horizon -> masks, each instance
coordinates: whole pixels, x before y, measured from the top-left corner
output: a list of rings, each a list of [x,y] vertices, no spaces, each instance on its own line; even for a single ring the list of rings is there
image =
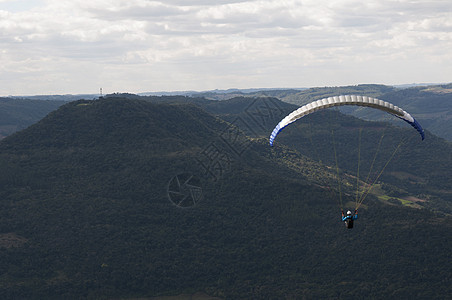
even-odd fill
[[[199,90],[188,90],[146,91],[142,92],[116,91],[109,93],[102,92],[102,96],[127,93],[142,96],[156,96],[168,94],[175,95],[195,94],[210,93],[230,93],[236,91],[245,93],[252,93],[257,91],[274,90],[304,90],[313,88],[336,87],[356,86],[369,84],[371,85],[374,83],[359,83],[361,84],[338,86],[320,86],[287,88],[283,87],[267,88],[233,88],[221,89]],[[100,96],[100,89],[97,93],[87,93],[85,92],[73,94],[69,93],[57,94],[40,94],[18,95],[0,95],[0,97],[7,98],[33,97],[72,96]],[[414,87],[433,86],[445,85],[452,84],[452,82],[446,82],[442,83],[412,83],[392,85],[388,84],[385,86],[390,86],[402,89]],[[380,85],[379,83],[374,85]]]

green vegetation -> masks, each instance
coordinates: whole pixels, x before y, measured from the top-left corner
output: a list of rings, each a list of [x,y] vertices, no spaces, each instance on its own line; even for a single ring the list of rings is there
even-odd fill
[[[374,191],[393,198],[417,197],[428,200],[421,209],[388,204],[371,194],[360,210],[360,217],[353,230],[346,230],[341,222],[336,200],[334,161],[331,157],[331,148],[314,146],[331,140],[331,126],[340,147],[341,171],[350,187],[344,191],[344,203],[354,202],[356,162],[348,161],[347,157],[356,153],[352,137],[361,128],[369,131],[362,143],[363,160],[371,159],[373,146],[386,124],[362,121],[333,111],[317,114],[285,131],[274,148],[268,146],[268,132],[291,107],[273,98],[236,98],[222,103],[184,97],[140,97],[128,95],[118,95],[95,101],[76,101],[64,105],[36,124],[0,141],[0,295],[5,299],[84,299],[137,298],[199,293],[226,299],[401,298],[444,299],[452,293],[450,278],[451,228],[449,183],[451,176],[451,145],[429,133],[425,142],[410,138]],[[169,181],[180,173],[189,173],[200,179],[204,197],[194,207],[178,208],[168,200]],[[411,129],[390,128],[380,152],[387,156],[402,137],[412,137]]]
[[[10,98],[0,98],[0,139],[1,139],[15,132],[23,129],[37,122],[50,112],[56,109],[66,102],[60,101],[51,101]]]

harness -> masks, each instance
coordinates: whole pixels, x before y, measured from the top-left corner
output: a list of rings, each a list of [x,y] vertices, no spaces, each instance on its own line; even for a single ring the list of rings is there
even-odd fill
[[[347,216],[346,221],[345,219],[345,224],[346,228],[351,229],[353,228],[353,216],[351,215],[352,216]]]

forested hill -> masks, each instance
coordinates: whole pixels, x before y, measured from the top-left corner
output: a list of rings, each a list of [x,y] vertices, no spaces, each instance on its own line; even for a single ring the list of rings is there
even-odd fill
[[[67,102],[62,101],[40,100],[21,99],[15,98],[0,98],[0,139],[1,139],[15,132],[23,129],[37,122],[47,115],[51,111],[55,110],[60,106]]]
[[[0,281],[2,299],[138,298],[199,293],[226,299],[337,298],[418,298],[443,299],[451,295],[450,264],[452,221],[450,217],[429,210],[396,205],[369,197],[353,230],[345,229],[330,189],[320,183],[329,183],[335,172],[288,147],[292,133],[288,132],[277,147],[269,148],[267,138],[259,136],[270,123],[265,119],[277,115],[262,115],[257,107],[269,107],[269,100],[260,99],[250,102],[244,114],[213,114],[190,103],[155,103],[149,98],[128,99],[117,97],[91,101],[77,101],[66,104],[36,124],[0,141],[0,259],[3,272]],[[248,128],[250,136],[245,135],[236,128]]]

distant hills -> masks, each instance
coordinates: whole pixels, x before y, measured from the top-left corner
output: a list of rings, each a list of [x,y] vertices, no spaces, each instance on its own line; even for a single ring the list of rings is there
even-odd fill
[[[443,299],[451,294],[450,264],[452,221],[450,213],[451,144],[429,133],[422,143],[413,128],[396,128],[386,123],[365,121],[333,111],[320,112],[298,122],[280,135],[274,148],[268,146],[268,134],[278,120],[297,106],[271,97],[238,97],[223,101],[177,96],[159,97],[115,94],[98,100],[80,100],[64,104],[33,125],[0,141],[0,256],[1,266],[0,293],[4,299],[139,298],[185,294],[214,296],[222,299],[339,298],[418,298]],[[356,157],[359,147],[363,161],[371,161],[382,132],[384,137],[377,160],[380,168],[402,140],[403,145],[360,210],[360,216],[353,230],[346,230],[340,220],[337,181],[332,141],[338,146],[336,153],[339,158],[344,208],[352,208],[356,181],[366,175],[357,176]]]
[[[424,127],[439,137],[452,141],[452,84],[412,84],[392,86],[373,84],[362,84],[351,86],[303,88],[295,89],[269,88],[216,90],[199,92],[195,91],[156,92],[141,93],[137,96],[183,96],[193,98],[202,98],[212,100],[225,100],[237,97],[273,97],[285,102],[300,106],[311,101],[331,96],[350,94],[356,94],[376,97],[402,107],[416,117]],[[60,103],[56,106],[49,107],[48,102],[43,102],[41,106],[37,101],[27,107],[35,111],[39,109],[47,113],[66,102],[82,99],[97,99],[100,95],[90,94],[84,95],[46,95],[22,97],[0,98],[0,110],[4,114],[18,114],[23,115],[23,119],[29,119],[34,121],[18,125],[22,120],[16,120],[0,124],[0,134],[8,135],[18,129],[22,129],[43,117],[45,113],[36,118],[29,116],[20,101],[42,100],[50,100],[55,104]],[[371,110],[351,107],[341,108],[342,112],[367,120],[392,122],[392,118],[382,117]],[[11,99],[17,100],[17,105],[11,105]],[[124,95],[119,93],[108,95],[113,96]],[[5,105],[3,101],[9,100],[9,104]],[[399,125],[399,122],[393,122],[394,125]]]

